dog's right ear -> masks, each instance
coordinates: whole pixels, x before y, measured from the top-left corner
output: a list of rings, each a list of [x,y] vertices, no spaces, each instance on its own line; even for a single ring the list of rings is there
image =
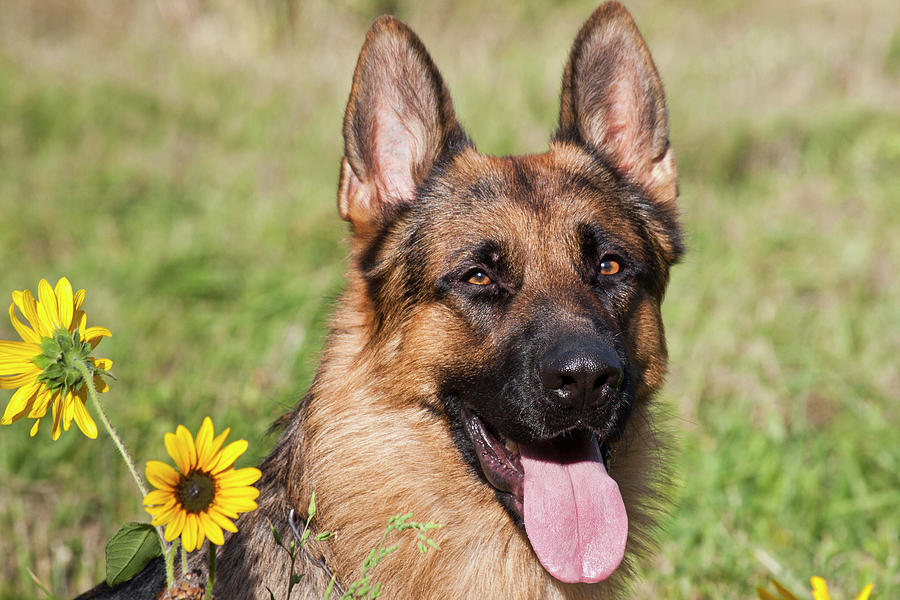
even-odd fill
[[[397,207],[414,201],[417,187],[444,152],[457,150],[469,142],[456,119],[449,93],[439,73],[419,38],[405,24],[393,17],[383,16],[374,22],[367,35],[355,69],[352,88],[345,115],[343,130],[345,145],[338,196],[340,216],[351,223],[355,234],[364,238],[377,231]]]
[[[598,7],[582,28],[575,41],[564,73],[559,126],[555,139],[585,144],[599,151],[609,158],[620,174],[643,187],[656,202],[673,209],[677,195],[677,176],[673,153],[669,144],[667,114],[662,84],[648,49],[631,16],[625,8],[616,2],[607,2]]]

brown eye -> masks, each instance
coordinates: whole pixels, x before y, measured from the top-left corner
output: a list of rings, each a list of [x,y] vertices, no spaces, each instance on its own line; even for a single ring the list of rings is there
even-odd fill
[[[600,266],[600,274],[606,276],[614,275],[620,271],[621,267],[619,261],[612,259],[606,258],[601,261]]]
[[[471,275],[467,280],[467,283],[474,285],[483,286],[489,285],[493,282],[490,277],[482,271],[474,271]]]

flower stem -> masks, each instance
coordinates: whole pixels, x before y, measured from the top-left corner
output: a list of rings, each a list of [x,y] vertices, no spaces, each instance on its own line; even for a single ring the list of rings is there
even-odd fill
[[[216,545],[211,542],[207,545],[209,546],[209,573],[204,596],[205,600],[211,600],[216,570]]]
[[[179,545],[179,540],[177,537],[170,545],[168,549],[164,549],[165,565],[167,581],[167,588],[171,588],[174,584],[175,580],[174,575],[174,568],[175,558]]]
[[[142,478],[136,468],[134,461],[106,415],[93,382],[93,375],[88,368],[87,364],[82,360],[75,360],[74,363],[81,375],[84,383],[87,387],[88,395],[91,400],[103,426],[115,444],[140,492],[142,501],[149,492]],[[167,547],[161,526],[155,526],[163,553],[166,554]],[[174,573],[167,559],[166,564],[167,583],[169,587],[174,584]]]

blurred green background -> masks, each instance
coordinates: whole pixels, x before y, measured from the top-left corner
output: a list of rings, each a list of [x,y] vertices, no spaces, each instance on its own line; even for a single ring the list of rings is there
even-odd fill
[[[140,462],[166,458],[161,436],[181,422],[195,431],[204,414],[252,443],[244,464],[254,464],[274,443],[267,426],[299,399],[311,378],[328,314],[343,283],[346,228],[335,208],[343,110],[357,53],[371,18],[385,11],[401,16],[422,36],[450,85],[460,117],[484,153],[541,152],[554,125],[562,67],[574,35],[595,6],[585,1],[494,3],[466,0],[223,1],[161,0],[156,2],[0,0],[0,289],[4,294],[65,275],[86,290],[88,321],[114,331],[96,353],[115,360],[118,380],[106,398],[108,411]],[[814,573],[828,578],[835,598],[850,598],[870,580],[877,600],[900,597],[900,63],[900,3],[894,0],[641,1],[628,3],[655,56],[670,101],[671,135],[681,174],[681,206],[690,252],[674,273],[664,309],[672,362],[663,400],[681,444],[675,507],[660,534],[662,552],[645,564],[635,598],[748,598],[773,575],[800,592]],[[104,543],[124,520],[145,518],[130,480],[107,439],[89,442],[74,429],[52,444],[46,424],[34,440],[24,420],[0,432],[0,599],[43,597],[27,570],[64,598],[102,579]],[[6,318],[0,320],[0,339],[17,338]]]

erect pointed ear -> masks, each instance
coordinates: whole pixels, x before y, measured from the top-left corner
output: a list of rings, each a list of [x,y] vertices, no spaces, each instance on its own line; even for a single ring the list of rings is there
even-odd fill
[[[649,51],[631,16],[625,8],[616,2],[607,2],[596,9],[577,36],[564,72],[559,128],[555,140],[586,144],[610,158],[618,172],[639,185],[658,203],[674,206],[677,195],[677,176],[673,153],[669,145],[667,115],[662,85]]]
[[[468,142],[456,119],[448,90],[421,41],[406,25],[393,17],[383,16],[374,22],[367,35],[355,69],[352,88],[345,115],[343,130],[345,145],[338,196],[339,211],[343,219],[350,221],[356,234],[366,236],[376,230],[397,206],[414,201],[416,188],[444,152],[458,150]]]

